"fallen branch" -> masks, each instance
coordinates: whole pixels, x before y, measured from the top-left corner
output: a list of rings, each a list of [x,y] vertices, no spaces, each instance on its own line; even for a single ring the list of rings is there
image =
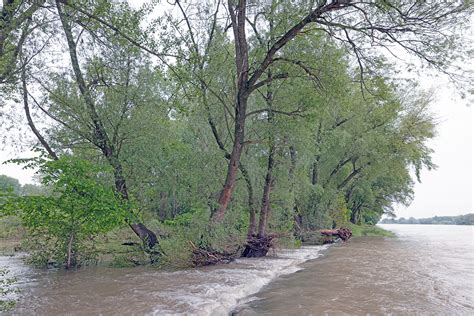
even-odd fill
[[[350,239],[352,235],[352,233],[350,229],[345,227],[342,227],[338,229],[322,230],[321,229],[320,234],[324,236],[336,236],[340,238],[344,242]]]
[[[227,264],[235,260],[236,253],[219,252],[219,251],[212,249],[208,247],[205,248],[201,246],[197,247],[192,241],[188,241],[193,249],[192,254],[192,262],[195,267],[205,266],[219,264]]]

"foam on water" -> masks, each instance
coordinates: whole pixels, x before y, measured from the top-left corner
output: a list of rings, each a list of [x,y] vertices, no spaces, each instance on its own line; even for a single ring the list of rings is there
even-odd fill
[[[256,299],[253,295],[259,291],[277,277],[295,272],[301,269],[300,265],[306,261],[317,258],[327,246],[309,246],[294,250],[282,250],[274,257],[250,259],[238,259],[236,263],[228,265],[199,270],[191,270],[169,273],[172,274],[180,274],[180,278],[184,273],[189,281],[188,285],[180,283],[174,288],[169,288],[159,294],[166,303],[155,307],[154,315],[224,315],[229,313],[238,305]]]
[[[29,315],[33,314],[48,315],[78,314],[83,315],[95,314],[108,315],[124,314],[137,315],[227,315],[237,307],[256,299],[255,294],[272,281],[280,276],[292,273],[302,269],[301,264],[309,260],[317,258],[327,246],[313,246],[292,250],[280,250],[266,258],[239,259],[230,264],[167,272],[149,267],[127,268],[122,269],[102,267],[92,267],[75,271],[53,271],[37,270],[25,265],[19,257],[0,257],[0,266],[9,266],[10,276],[18,279],[17,285],[21,290],[15,314]]]

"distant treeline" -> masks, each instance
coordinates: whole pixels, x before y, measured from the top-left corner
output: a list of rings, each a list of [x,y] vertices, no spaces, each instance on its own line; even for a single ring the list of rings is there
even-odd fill
[[[424,218],[418,219],[411,217],[407,219],[404,218],[396,219],[387,218],[382,220],[380,223],[385,224],[429,224],[452,225],[474,225],[474,212],[469,214],[462,215],[456,216],[437,216],[429,218]]]

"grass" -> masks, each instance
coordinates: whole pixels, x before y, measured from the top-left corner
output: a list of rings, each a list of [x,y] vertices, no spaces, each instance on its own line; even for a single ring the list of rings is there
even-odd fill
[[[356,225],[352,224],[348,227],[352,230],[353,236],[353,237],[370,236],[396,237],[394,236],[396,235],[392,232],[381,228],[377,226],[367,225]]]
[[[21,239],[24,233],[24,230],[20,222],[19,218],[12,216],[0,217],[0,255],[13,255],[15,251],[21,249]]]
[[[23,229],[19,218],[15,216],[7,216],[3,217],[0,217],[0,239],[5,240],[17,239],[22,236],[23,233]]]

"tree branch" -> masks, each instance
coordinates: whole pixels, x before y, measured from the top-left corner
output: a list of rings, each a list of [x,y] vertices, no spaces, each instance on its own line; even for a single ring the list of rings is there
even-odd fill
[[[272,62],[275,55],[278,51],[290,41],[297,36],[304,27],[309,24],[316,21],[319,17],[325,13],[334,10],[338,10],[349,5],[346,3],[340,3],[337,1],[333,1],[327,5],[325,1],[303,19],[289,30],[274,43],[267,52],[263,60],[248,81],[248,86],[251,87],[255,84],[265,71]]]
[[[26,79],[26,71],[24,68],[21,74],[22,86],[23,102],[25,114],[29,125],[32,131],[35,135],[39,141],[48,153],[51,158],[55,160],[59,159],[54,150],[50,147],[48,143],[36,127],[31,116],[29,107],[28,98],[28,93]]]

